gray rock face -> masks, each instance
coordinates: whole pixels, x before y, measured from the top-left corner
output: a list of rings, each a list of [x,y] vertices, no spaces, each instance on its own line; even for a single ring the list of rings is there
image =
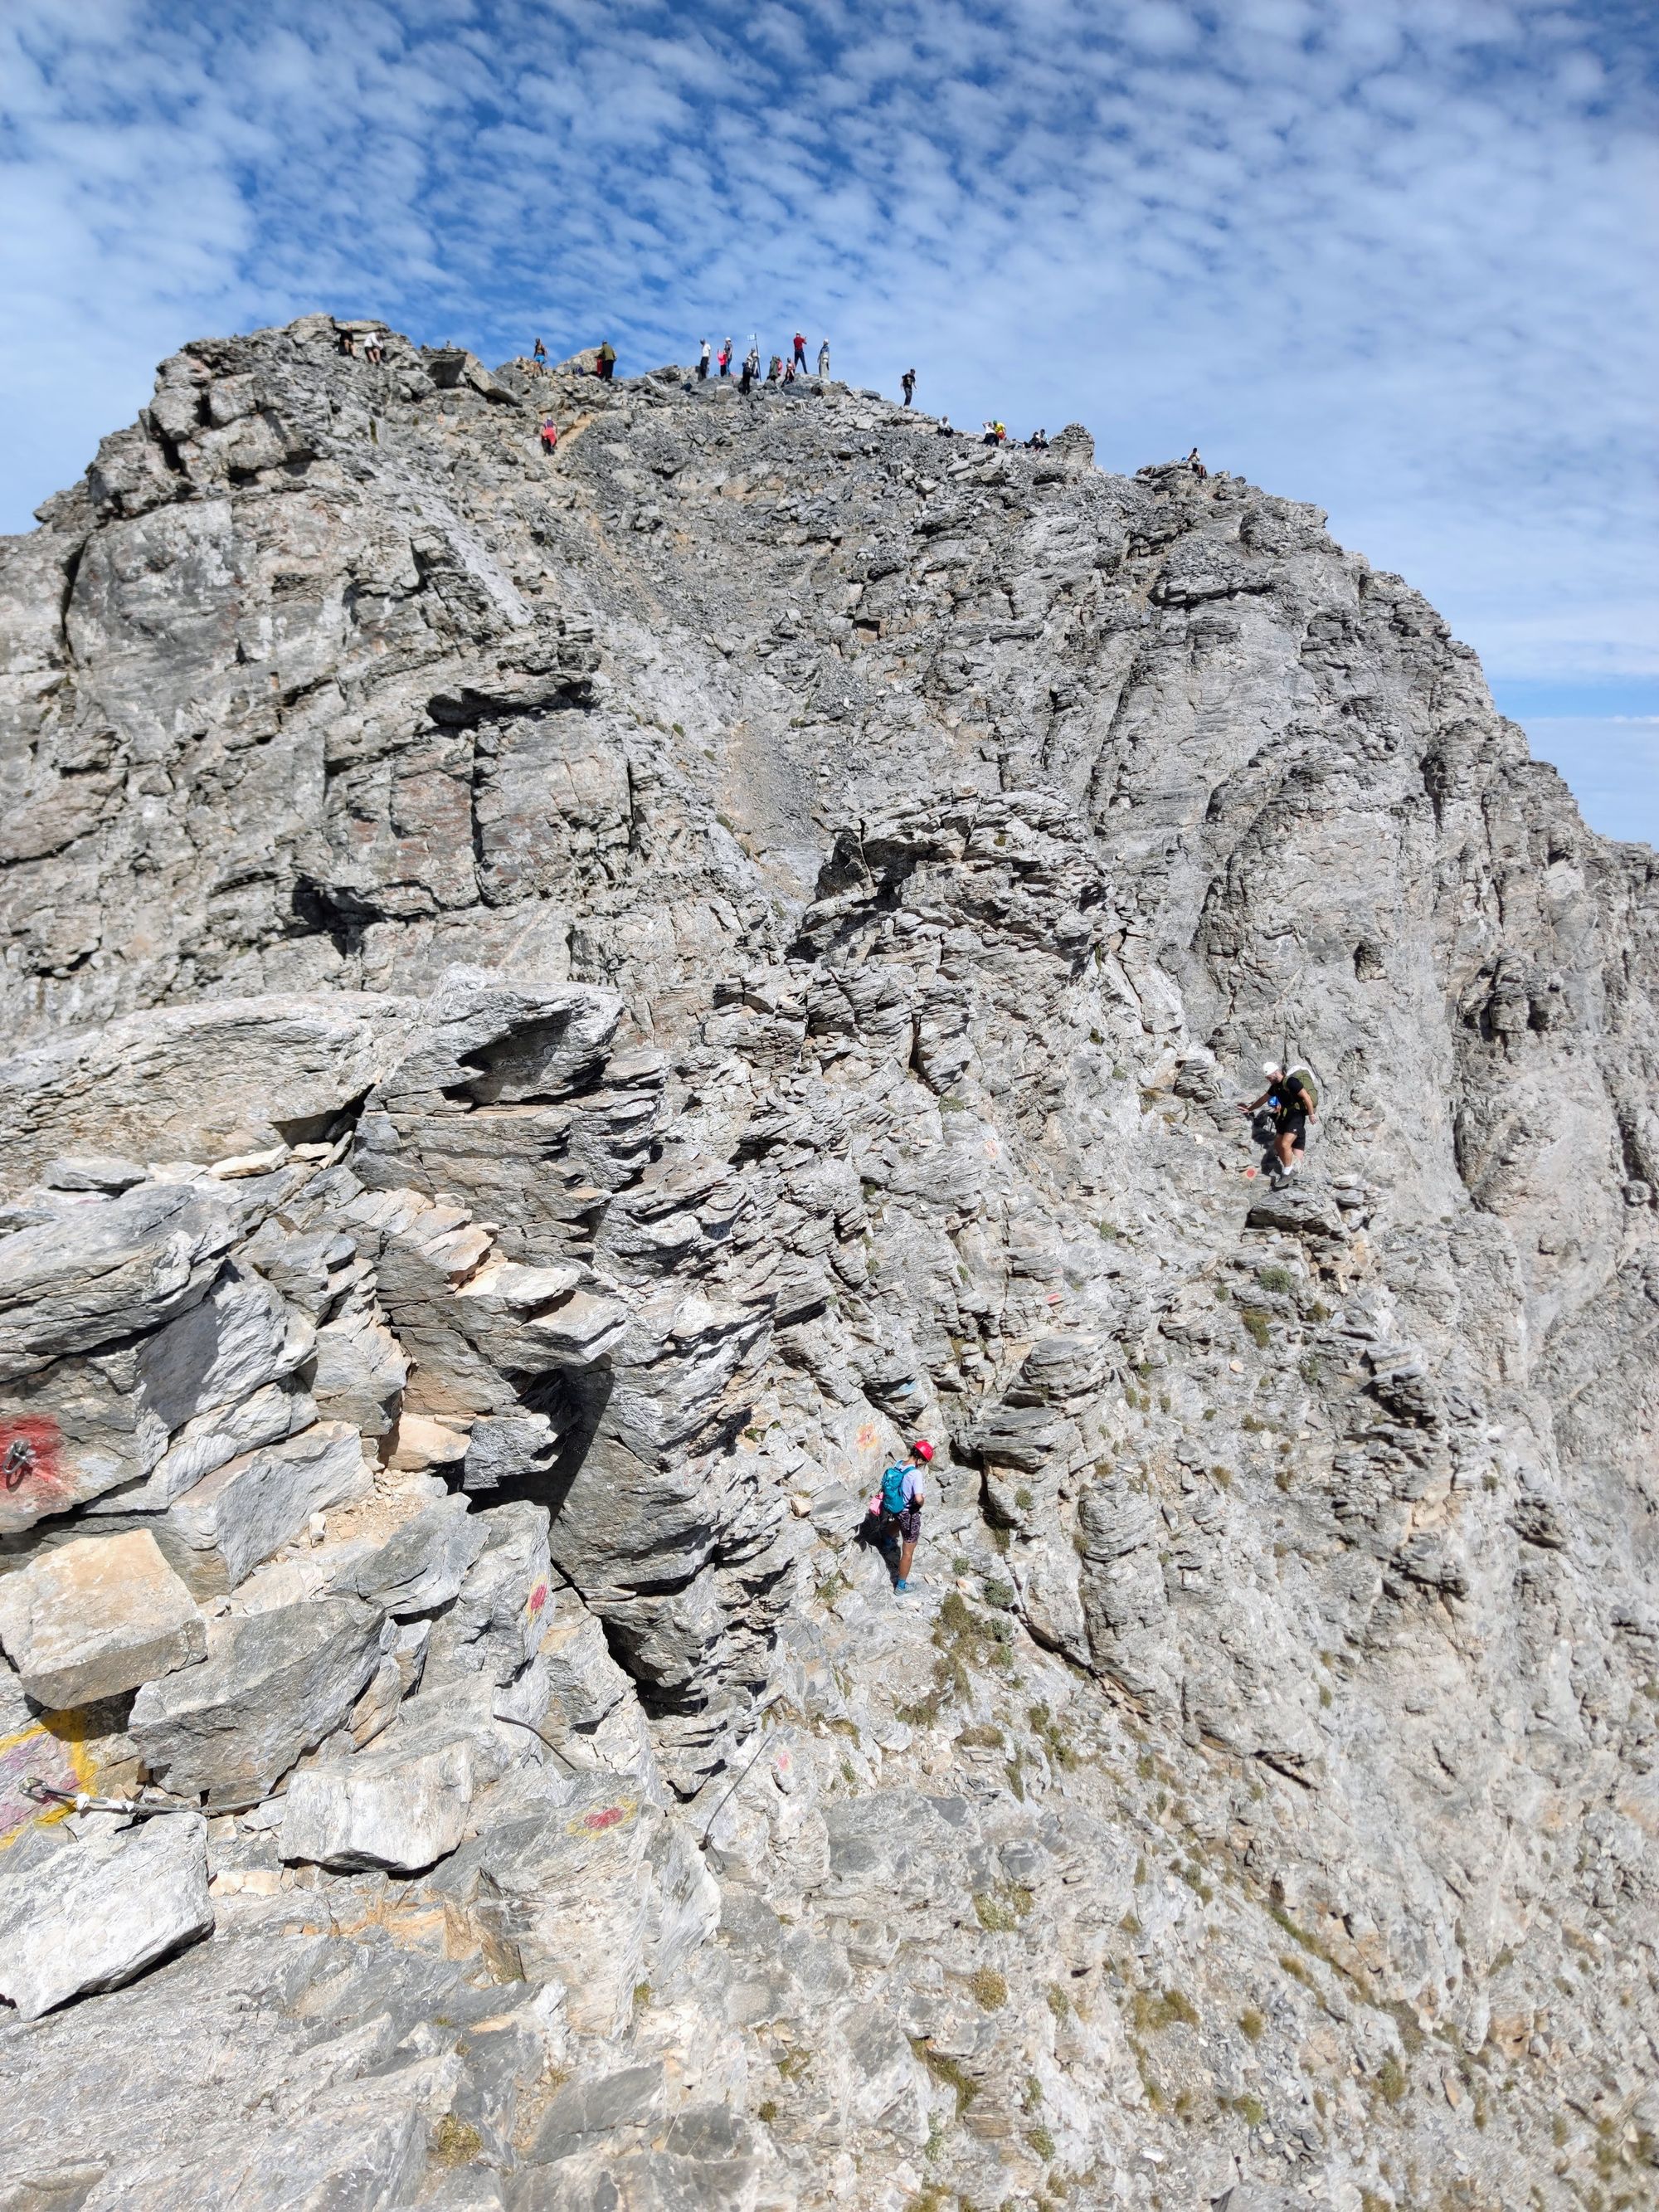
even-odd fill
[[[25,1785],[207,1801],[213,1940],[0,2041],[0,2162],[28,2205],[342,2204],[1316,2203],[1360,2212],[1448,2192],[1472,2208],[1639,2201],[1659,2152],[1650,1928],[1659,1904],[1655,1305],[1659,1303],[1658,883],[1651,854],[1592,836],[1425,603],[1328,539],[1316,510],[1172,465],[1111,477],[1077,425],[1043,453],[988,450],[827,380],[744,398],[667,370],[619,386],[388,341],[372,365],[315,317],[164,362],[152,404],[1,558],[0,1642],[0,1835],[47,1921],[100,1958],[74,1816]],[[882,1468],[920,1431],[936,1443],[911,1591],[899,1598],[862,1522]],[[1320,1102],[1300,1172],[1267,1177],[1263,1061],[1304,1066]],[[157,1548],[196,1596],[150,1635]],[[76,1562],[131,1559],[101,1613]]]
[[[182,1674],[149,1683],[134,1701],[130,1726],[141,1757],[156,1779],[177,1795],[208,1792],[210,1803],[234,1803],[265,1796],[298,1759],[341,1723],[375,1668],[381,1616],[376,1609],[349,1597],[327,1596],[214,1624],[204,1660]]]
[[[235,1224],[228,1210],[179,1188],[143,1186],[106,1203],[76,1207],[48,1224],[0,1237],[0,1382],[21,1382],[39,1374],[51,1359],[142,1334],[199,1301],[216,1270],[216,1260],[234,1238]]]
[[[313,1765],[293,1778],[285,1796],[282,1832],[283,1856],[340,1869],[384,1868],[409,1871],[422,1870],[453,1850],[462,1839],[473,1794],[474,1775],[470,1747],[464,1735],[427,1742],[389,1744],[338,1765]]]
[[[29,2021],[86,1992],[112,1989],[142,1973],[155,1961],[210,1933],[215,1916],[208,1894],[205,1824],[195,1815],[180,1814],[38,1853],[26,1868],[10,1869],[0,1913],[0,1993]]]
[[[313,1512],[361,1497],[371,1485],[356,1428],[345,1422],[326,1422],[233,1459],[179,1497],[156,1524],[157,1538],[198,1595],[215,1594],[234,1587],[307,1525]]]

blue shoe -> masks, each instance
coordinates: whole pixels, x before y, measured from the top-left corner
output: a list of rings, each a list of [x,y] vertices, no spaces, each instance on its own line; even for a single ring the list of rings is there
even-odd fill
[[[894,1587],[896,1593],[908,1593],[909,1586],[908,1581],[904,1579],[900,1579],[896,1581]]]

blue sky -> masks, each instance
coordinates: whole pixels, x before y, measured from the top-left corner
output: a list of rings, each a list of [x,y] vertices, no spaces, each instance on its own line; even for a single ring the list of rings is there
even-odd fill
[[[920,403],[964,422],[1090,425],[1103,465],[1127,469],[1200,443],[1210,461],[1328,508],[1337,536],[1421,586],[1482,655],[1498,697],[1570,778],[1597,826],[1659,842],[1659,521],[1654,506],[1659,15],[1651,0],[34,0],[0,12],[0,377],[9,432],[0,459],[0,528],[15,529],[144,400],[155,362],[188,337],[283,320],[313,307],[380,314],[418,338],[463,340],[494,361],[542,336],[560,352],[610,334],[628,367],[690,356],[700,336],[830,337],[836,373],[888,389],[914,364]]]

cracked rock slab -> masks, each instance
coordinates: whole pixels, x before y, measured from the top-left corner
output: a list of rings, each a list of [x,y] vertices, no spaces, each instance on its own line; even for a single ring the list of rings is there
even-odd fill
[[[163,1814],[132,1829],[46,1849],[23,1870],[10,1869],[0,1898],[0,1990],[29,2021],[84,1993],[117,1988],[171,1953],[212,1932],[215,1917],[207,1889],[206,1823],[196,1814]]]

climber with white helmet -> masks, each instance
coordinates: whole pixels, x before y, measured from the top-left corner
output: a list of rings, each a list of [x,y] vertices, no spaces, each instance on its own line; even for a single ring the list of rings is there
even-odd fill
[[[1296,1155],[1305,1152],[1307,1124],[1316,1118],[1317,1097],[1303,1071],[1293,1069],[1287,1073],[1271,1062],[1263,1068],[1269,1079],[1267,1090],[1254,1102],[1239,1102],[1239,1110],[1251,1115],[1266,1108],[1272,1111],[1273,1131],[1273,1146],[1275,1162],[1274,1184],[1279,1188],[1296,1173],[1300,1164]]]

